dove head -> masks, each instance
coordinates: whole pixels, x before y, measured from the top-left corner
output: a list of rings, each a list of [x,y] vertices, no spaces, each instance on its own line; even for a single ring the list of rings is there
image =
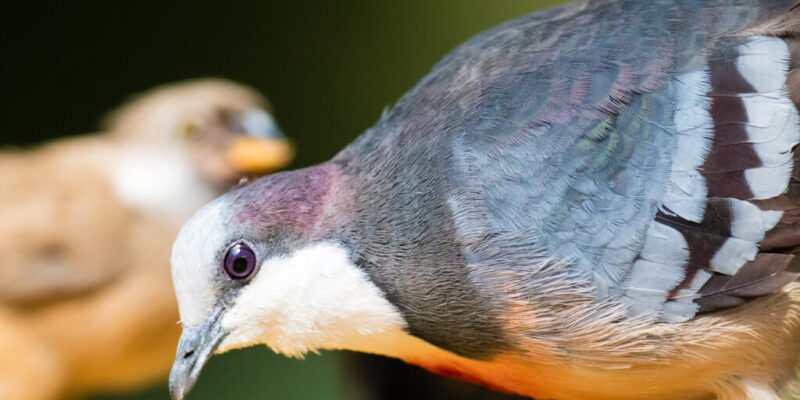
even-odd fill
[[[338,231],[348,217],[348,208],[352,207],[342,189],[342,180],[331,163],[301,170],[273,174],[236,189],[210,203],[195,214],[182,229],[173,247],[172,274],[184,329],[169,382],[174,398],[180,398],[190,389],[207,359],[215,352],[262,343],[283,354],[297,356],[318,349],[349,349],[370,351],[370,339],[383,333],[403,331],[403,318],[370,280],[366,273],[355,265],[345,237]]]

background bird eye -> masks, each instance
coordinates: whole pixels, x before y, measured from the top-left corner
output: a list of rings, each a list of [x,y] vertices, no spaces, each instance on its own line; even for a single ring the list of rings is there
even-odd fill
[[[204,130],[204,123],[201,117],[195,114],[187,114],[182,117],[177,128],[177,133],[179,137],[186,139],[195,139],[201,136]]]
[[[225,256],[223,264],[223,268],[225,272],[231,279],[238,280],[249,278],[254,272],[256,268],[256,257],[254,251],[246,244],[242,243],[238,243],[229,248]]]
[[[180,132],[183,137],[189,139],[195,138],[199,136],[200,132],[200,128],[197,124],[191,123],[186,123],[182,128]]]

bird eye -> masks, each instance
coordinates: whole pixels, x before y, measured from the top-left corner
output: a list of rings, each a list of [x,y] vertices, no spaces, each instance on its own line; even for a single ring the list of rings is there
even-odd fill
[[[225,256],[223,263],[223,268],[226,274],[233,280],[240,280],[250,278],[256,269],[256,258],[255,253],[246,243],[237,243],[229,248]]]
[[[182,136],[188,139],[192,139],[198,137],[201,131],[199,125],[192,123],[188,123],[183,126],[181,132]]]
[[[184,116],[179,124],[177,131],[178,136],[185,139],[195,139],[201,136],[203,132],[204,128],[204,124],[202,119],[198,115],[192,114],[188,114]]]

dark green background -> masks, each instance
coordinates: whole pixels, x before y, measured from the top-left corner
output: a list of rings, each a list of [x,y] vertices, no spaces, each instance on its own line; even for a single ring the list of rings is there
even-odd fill
[[[259,1],[129,2],[64,2],[42,5],[16,3],[13,9],[5,8],[0,17],[3,33],[0,37],[0,144],[32,144],[49,138],[95,130],[102,114],[122,102],[128,95],[162,83],[196,77],[219,76],[243,82],[264,92],[271,100],[283,130],[297,142],[299,153],[292,167],[299,167],[326,160],[379,118],[382,109],[400,97],[449,50],[476,33],[498,23],[560,1],[515,0],[357,1],[301,1],[281,2]],[[189,399],[341,399],[349,396],[332,354],[310,355],[305,362],[278,357],[262,346],[213,358]],[[153,388],[121,398],[168,399],[165,382]]]

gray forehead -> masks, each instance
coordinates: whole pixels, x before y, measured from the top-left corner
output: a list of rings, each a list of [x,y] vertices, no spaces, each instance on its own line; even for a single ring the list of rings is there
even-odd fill
[[[250,244],[256,252],[258,262],[263,263],[266,259],[281,256],[289,251],[288,244],[293,242],[292,237],[284,228],[293,221],[278,220],[283,223],[275,224],[271,214],[266,221],[263,217],[254,219],[252,212],[263,215],[263,210],[258,207],[254,210],[249,206],[253,199],[243,196],[244,187],[228,193],[211,202],[198,211],[182,228],[173,246],[172,259],[172,275],[182,321],[186,325],[192,326],[200,323],[218,302],[232,304],[243,285],[231,283],[221,272],[222,255],[232,242],[243,240]]]

